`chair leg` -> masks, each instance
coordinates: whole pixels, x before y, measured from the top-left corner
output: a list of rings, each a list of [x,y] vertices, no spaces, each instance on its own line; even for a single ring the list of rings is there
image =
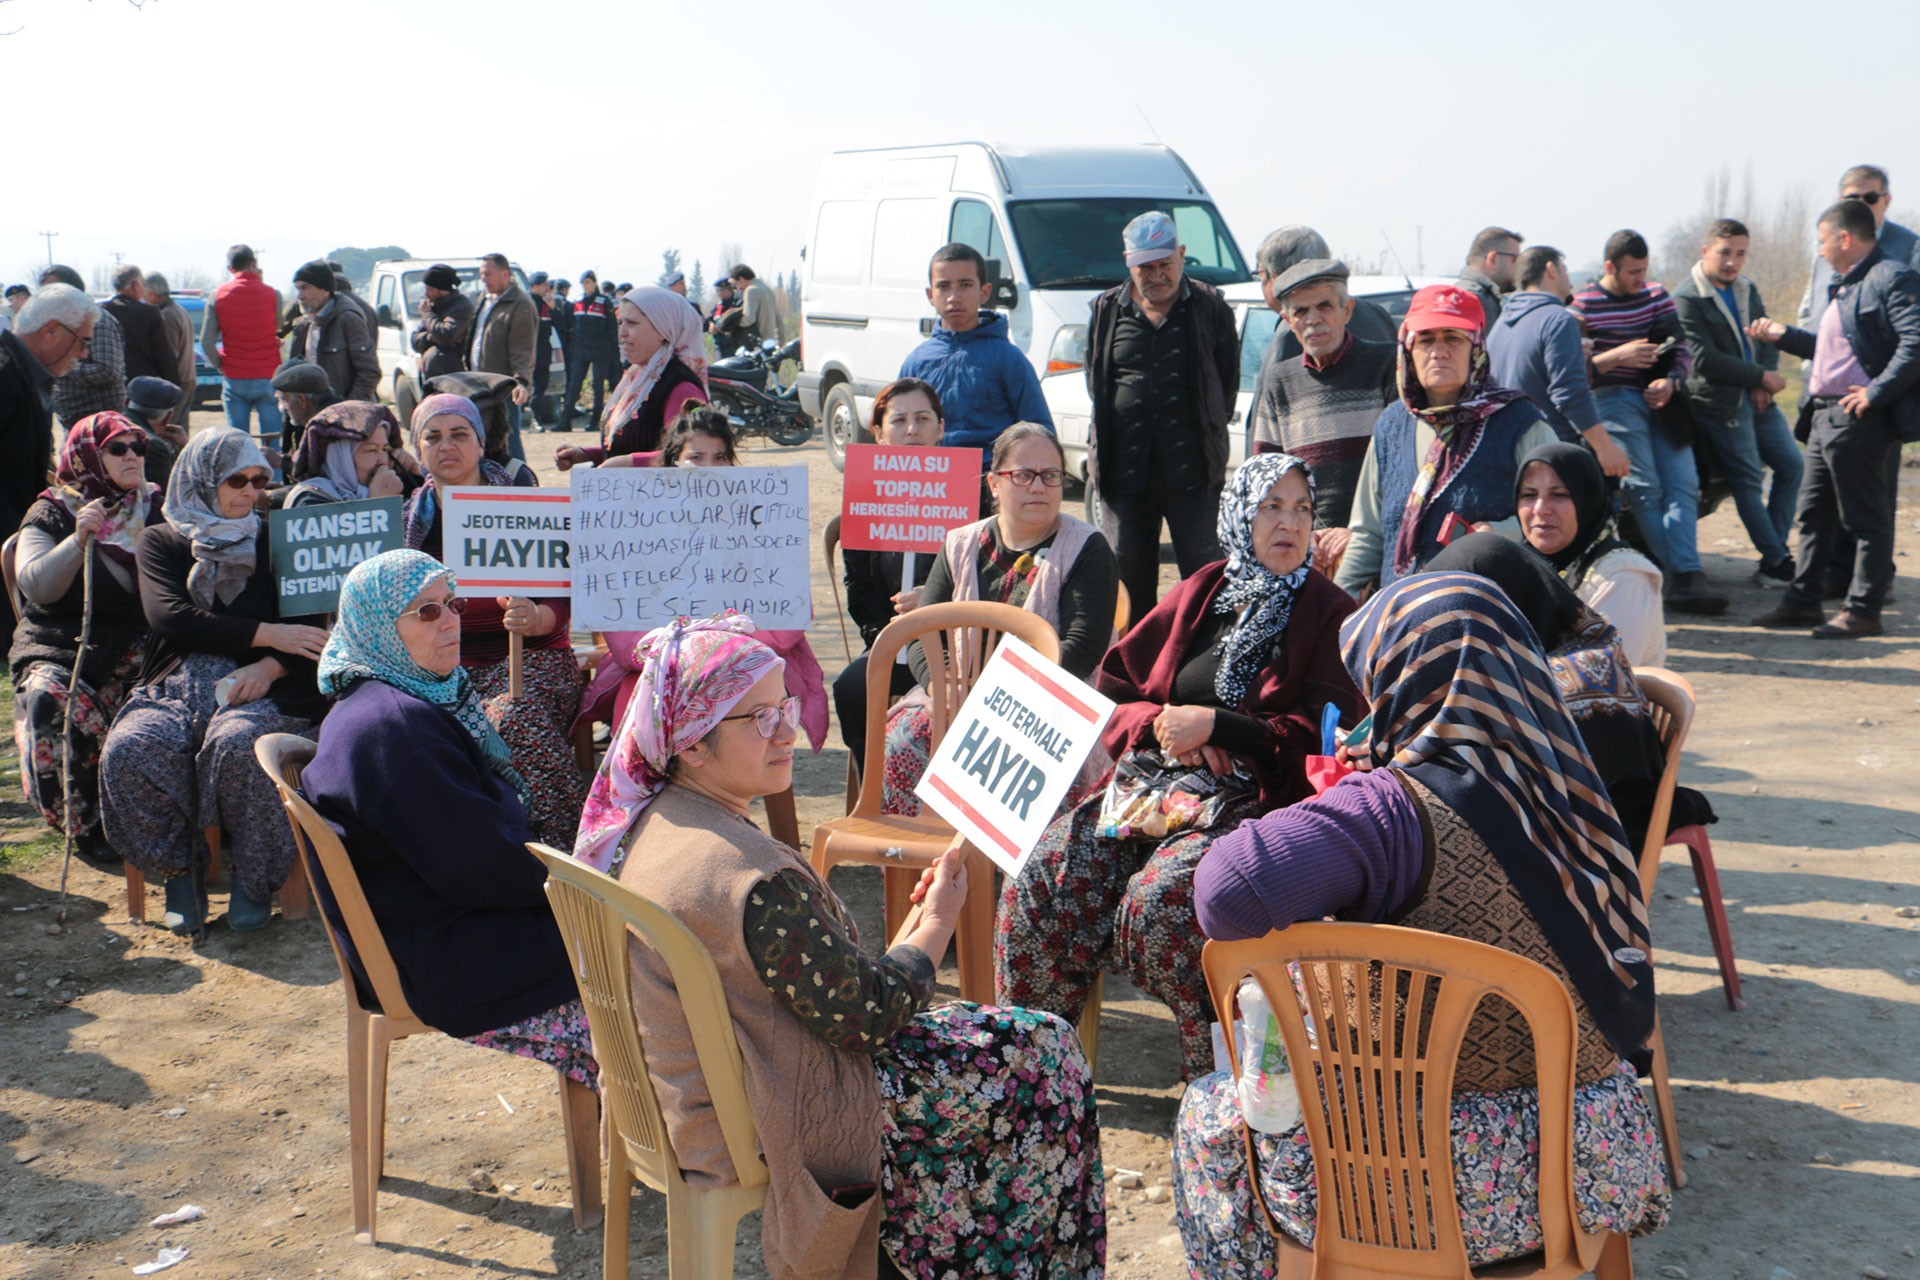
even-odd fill
[[[997,898],[994,863],[984,855],[968,849],[969,890],[960,910],[956,933],[956,951],[961,999],[990,1005],[994,999],[993,952]]]
[[[296,856],[291,873],[279,892],[278,897],[282,917],[286,920],[302,919],[308,914],[310,905],[309,884],[303,860]]]
[[[574,1225],[579,1229],[600,1223],[602,1208],[599,1141],[600,1125],[598,1096],[590,1086],[576,1082],[562,1072],[557,1072],[560,1078],[562,1119],[567,1150],[568,1172],[572,1192]]]
[[[369,1174],[368,1145],[369,1128],[368,1103],[370,1088],[371,1019],[364,1011],[349,1005],[347,1020],[347,1052],[350,1142],[350,1163],[355,1239],[360,1244],[374,1244],[377,1194],[377,1180]]]
[[[1100,1022],[1105,975],[1103,971],[1095,974],[1079,1019],[1076,1025],[1076,1030],[1089,1066],[1090,1078],[1097,1069],[1100,1033]]]
[[[147,918],[145,884],[143,873],[129,863],[124,866],[129,919],[133,922],[144,923]]]
[[[1668,1071],[1668,1063],[1662,1027],[1657,1016],[1650,1044],[1653,1057],[1651,1084],[1655,1111],[1670,1172],[1670,1180],[1675,1190],[1684,1187],[1688,1180],[1684,1167]]]
[[[798,853],[801,849],[794,790],[790,784],[784,791],[764,798],[770,835]]]
[[[623,1142],[609,1112],[607,1127],[607,1171],[605,1216],[603,1232],[603,1280],[629,1280],[630,1208],[634,1176],[627,1163]]]
[[[919,873],[905,868],[883,867],[883,900],[886,938],[891,939],[896,937],[911,908],[911,892],[918,880]],[[940,961],[940,957],[934,957],[936,968]]]
[[[222,854],[221,850],[222,830],[217,823],[203,829],[203,839],[208,850],[207,880],[212,883],[222,879]]]
[[[1728,922],[1712,853],[1710,839],[1704,827],[1693,825],[1674,833],[1688,849],[1697,887],[1701,895],[1708,929],[1722,978],[1725,993],[1730,1009],[1737,1011],[1745,1008]]]
[[[585,724],[571,734],[571,743],[574,753],[576,766],[581,772],[590,774],[595,771],[596,765],[592,724]]]
[[[389,1024],[385,1018],[378,1018],[372,1025],[368,1058],[367,1126],[368,1130],[367,1165],[371,1186],[377,1195],[378,1185],[384,1174],[385,1124],[389,1057],[392,1038],[388,1033]]]
[[[669,1192],[669,1280],[730,1280],[734,1275],[735,1238],[742,1213],[737,1197],[726,1192],[694,1192],[682,1185]]]
[[[854,761],[853,755],[849,751],[847,760],[846,779],[846,813],[851,814],[857,803],[861,785],[861,774]]]
[[[1631,1254],[1631,1239],[1626,1233],[1610,1233],[1607,1237],[1594,1271],[1595,1280],[1633,1280],[1633,1268]]]

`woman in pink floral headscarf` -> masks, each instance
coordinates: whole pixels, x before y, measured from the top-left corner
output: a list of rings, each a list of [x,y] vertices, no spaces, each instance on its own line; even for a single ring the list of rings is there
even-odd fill
[[[913,894],[920,907],[884,957],[863,951],[849,910],[797,853],[753,826],[750,802],[788,787],[801,706],[785,687],[785,665],[740,614],[679,621],[646,634],[637,647],[638,681],[583,814],[575,855],[667,910],[698,937],[721,973],[770,1182],[762,1226],[765,1261],[774,1280],[830,1275],[872,1280],[882,1253],[905,1275],[1097,1277],[1104,1272],[1104,1200],[1091,1076],[1071,1027],[1049,1014],[962,1004],[926,1007],[966,889],[966,866],[956,850],[925,872]],[[696,1187],[739,1183],[710,1104],[672,976],[655,951],[636,940],[631,946],[633,1002],[678,1163]]]

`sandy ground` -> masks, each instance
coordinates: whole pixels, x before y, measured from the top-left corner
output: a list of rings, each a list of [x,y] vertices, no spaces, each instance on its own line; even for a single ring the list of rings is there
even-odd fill
[[[37,1279],[122,1276],[167,1243],[191,1248],[177,1277],[595,1276],[600,1266],[600,1231],[572,1228],[555,1082],[549,1069],[429,1034],[394,1049],[378,1248],[352,1243],[340,987],[316,916],[243,937],[216,927],[202,948],[128,921],[122,881],[75,862],[68,928],[50,935],[61,859],[40,841],[0,868],[0,1275]],[[1671,1227],[1635,1245],[1642,1276],[1759,1277],[1920,1276],[1920,1072],[1920,795],[1913,783],[1920,733],[1919,576],[1920,506],[1910,489],[1900,523],[1901,579],[1886,638],[1840,646],[1741,626],[1777,598],[1745,584],[1754,560],[1729,504],[1702,526],[1708,573],[1736,596],[1727,620],[1683,621],[1671,629],[1672,664],[1693,679],[1703,705],[1682,778],[1710,793],[1723,819],[1712,831],[1749,1008],[1728,1011],[1682,850],[1674,849],[1653,908],[1661,997],[1691,1186],[1678,1195]],[[1176,1038],[1165,1010],[1110,981],[1098,1082],[1107,1166],[1144,1172],[1146,1188],[1111,1192],[1110,1276],[1130,1280],[1185,1274],[1170,1205],[1148,1198],[1169,1173],[1169,1141],[1180,1089]],[[797,769],[803,831],[842,811],[843,754],[837,741]],[[633,1274],[665,1274],[664,1204],[643,1190],[633,1209]],[[816,526],[838,510],[839,483],[818,443],[789,451],[762,445],[760,458],[810,467]],[[831,677],[844,660],[825,575],[816,568],[814,646]],[[9,761],[2,840],[25,846],[42,832],[21,804]],[[835,878],[877,936],[877,895],[870,874]],[[207,1207],[204,1221],[155,1230],[148,1220],[190,1201]],[[753,1218],[741,1230],[737,1274],[762,1276]],[[532,436],[536,465],[567,436]]]

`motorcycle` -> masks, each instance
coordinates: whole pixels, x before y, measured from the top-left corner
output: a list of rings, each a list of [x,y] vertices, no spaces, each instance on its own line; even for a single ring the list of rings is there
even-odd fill
[[[813,422],[799,406],[797,386],[781,386],[777,370],[786,359],[799,359],[800,345],[798,338],[782,348],[767,340],[758,350],[744,351],[714,362],[708,366],[709,401],[713,408],[726,412],[737,436],[761,435],[789,448],[806,443],[813,437]]]

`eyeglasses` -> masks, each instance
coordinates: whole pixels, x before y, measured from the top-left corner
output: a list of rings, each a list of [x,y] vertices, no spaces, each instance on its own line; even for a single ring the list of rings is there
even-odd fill
[[[995,471],[991,473],[1008,480],[1016,486],[1025,487],[1031,486],[1037,478],[1046,488],[1061,488],[1066,474],[1061,468],[1050,468],[1043,470],[1036,470],[1028,468],[1011,469]]]
[[[58,321],[54,321],[59,327],[67,332],[79,345],[83,353],[90,352],[94,342],[93,338],[82,335],[70,326]]]
[[[144,457],[148,451],[147,441],[143,438],[137,439],[115,440],[103,446],[102,452],[111,457],[120,458],[130,455]]]
[[[424,623],[436,623],[445,612],[457,617],[466,613],[468,602],[466,598],[455,597],[444,601],[434,601],[425,603],[415,609],[402,612],[398,617],[416,616]]]
[[[1883,192],[1859,192],[1843,194],[1842,199],[1858,201],[1872,207],[1877,205],[1881,200],[1885,198],[1887,193]]]
[[[226,478],[223,483],[227,487],[237,490],[245,489],[250,486],[256,489],[264,490],[272,483],[269,475],[258,475],[250,476],[244,473],[237,473]]]
[[[752,712],[723,717],[719,723],[750,718],[762,739],[772,739],[783,722],[790,730],[799,727],[801,715],[801,704],[798,696],[790,696],[777,704],[759,708]]]

